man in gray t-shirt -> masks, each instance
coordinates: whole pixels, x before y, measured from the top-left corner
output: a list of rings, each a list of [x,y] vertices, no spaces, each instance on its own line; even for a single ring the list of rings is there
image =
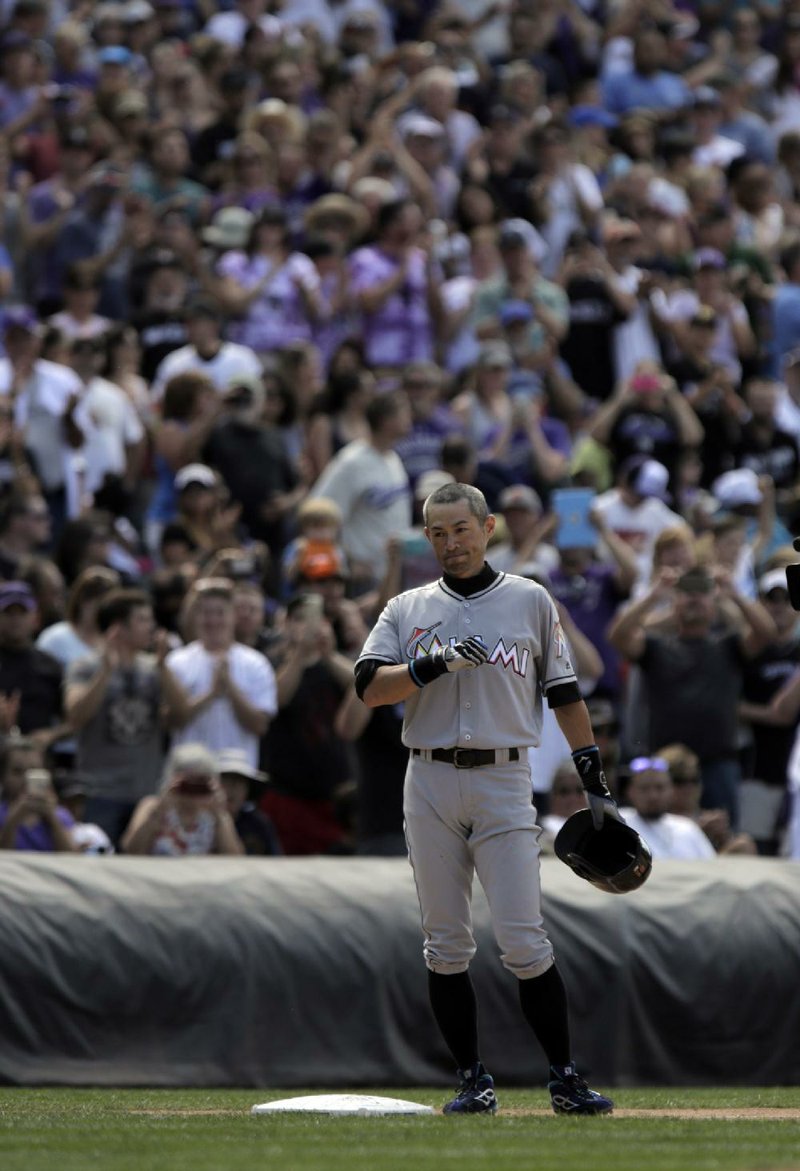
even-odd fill
[[[95,655],[77,661],[68,668],[65,703],[68,720],[77,733],[77,767],[89,791],[85,819],[101,826],[116,845],[139,798],[154,793],[160,783],[163,760],[163,708],[181,704],[182,693],[163,662],[163,656],[145,653],[153,639],[153,614],[147,594],[137,590],[114,590],[105,598],[98,612],[98,624],[104,636],[102,649]]]

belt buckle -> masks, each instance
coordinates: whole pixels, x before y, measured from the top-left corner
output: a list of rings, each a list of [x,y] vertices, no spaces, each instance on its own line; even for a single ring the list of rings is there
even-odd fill
[[[474,750],[460,747],[454,749],[453,756],[453,764],[456,769],[470,769],[475,767],[474,756]]]

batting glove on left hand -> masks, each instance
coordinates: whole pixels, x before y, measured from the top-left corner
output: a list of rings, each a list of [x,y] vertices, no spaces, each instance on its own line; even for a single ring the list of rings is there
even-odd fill
[[[586,793],[587,800],[595,830],[600,830],[606,817],[613,819],[625,824],[616,804],[611,795],[603,769],[599,750],[595,744],[573,752],[572,757]]]
[[[464,669],[473,669],[487,662],[489,651],[479,636],[471,636],[452,647],[445,648],[443,652],[444,661],[448,672],[454,672]]]

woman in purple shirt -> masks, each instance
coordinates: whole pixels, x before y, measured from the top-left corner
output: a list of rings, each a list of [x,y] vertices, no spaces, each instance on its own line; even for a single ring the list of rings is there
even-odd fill
[[[291,250],[285,212],[280,207],[266,206],[254,222],[246,249],[225,252],[217,263],[217,272],[221,279],[218,292],[224,311],[236,318],[229,330],[229,339],[248,346],[259,354],[269,353],[297,340],[311,341],[312,323],[320,316],[319,275],[313,263],[307,256]]]
[[[357,249],[351,259],[351,290],[362,315],[366,360],[377,372],[397,370],[412,362],[433,360],[435,332],[441,317],[441,304],[438,291],[442,274],[432,265],[426,252],[416,244],[422,225],[422,213],[417,205],[406,199],[399,199],[379,207],[376,223],[377,243]]]

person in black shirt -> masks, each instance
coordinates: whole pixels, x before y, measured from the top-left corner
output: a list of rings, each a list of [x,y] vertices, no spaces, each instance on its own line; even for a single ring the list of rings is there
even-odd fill
[[[771,701],[797,672],[800,665],[800,636],[796,615],[790,605],[785,569],[773,569],[764,574],[758,582],[759,599],[769,612],[777,628],[777,637],[745,666],[739,717],[750,722],[752,742],[744,752],[743,773],[753,791],[752,796],[772,823],[771,830],[755,834],[760,853],[773,854],[777,852],[778,821],[785,803],[788,762],[796,738],[797,714],[782,724],[777,723],[770,708]]]
[[[229,159],[233,152],[233,143],[240,131],[242,117],[251,96],[252,84],[249,74],[240,68],[231,68],[223,73],[219,82],[219,89],[222,102],[222,110],[218,119],[199,133],[192,146],[192,163],[195,175],[199,182],[213,190],[218,190],[227,175]]]
[[[408,763],[408,749],[401,743],[402,717],[402,704],[370,708],[360,701],[352,688],[338,711],[334,727],[339,737],[355,744],[357,767],[356,821],[356,854],[370,856],[406,856],[407,849],[403,825],[403,786]]]
[[[249,764],[246,754],[236,748],[217,752],[217,764],[220,782],[225,793],[229,814],[233,820],[236,831],[244,846],[246,855],[280,855],[282,851],[275,827],[267,815],[256,806],[266,787],[268,779],[265,773],[255,769]]]
[[[66,728],[62,720],[62,669],[60,663],[50,655],[37,649],[32,642],[37,623],[36,602],[31,588],[25,582],[13,581],[0,584],[0,724],[6,733],[16,726],[23,735],[33,737],[40,747],[47,747],[66,734]]]
[[[797,443],[792,435],[780,429],[775,422],[775,413],[781,385],[768,379],[759,378],[748,381],[743,388],[743,396],[751,416],[742,424],[739,441],[735,450],[736,466],[750,468],[759,476],[768,475],[774,483],[779,504],[783,498],[794,499],[800,468]]]
[[[575,232],[571,238],[562,269],[561,278],[569,300],[569,332],[560,347],[561,356],[569,367],[574,380],[587,395],[604,401],[612,395],[614,384],[613,340],[615,327],[628,318],[636,306],[635,298],[620,288],[617,275],[604,255],[583,232]]]
[[[305,493],[305,489],[299,482],[280,430],[262,422],[265,394],[262,381],[242,376],[233,381],[227,390],[225,414],[210,436],[204,454],[208,463],[220,473],[234,500],[242,506],[241,518],[252,539],[265,541],[274,557],[279,555],[287,540],[287,518]]]

